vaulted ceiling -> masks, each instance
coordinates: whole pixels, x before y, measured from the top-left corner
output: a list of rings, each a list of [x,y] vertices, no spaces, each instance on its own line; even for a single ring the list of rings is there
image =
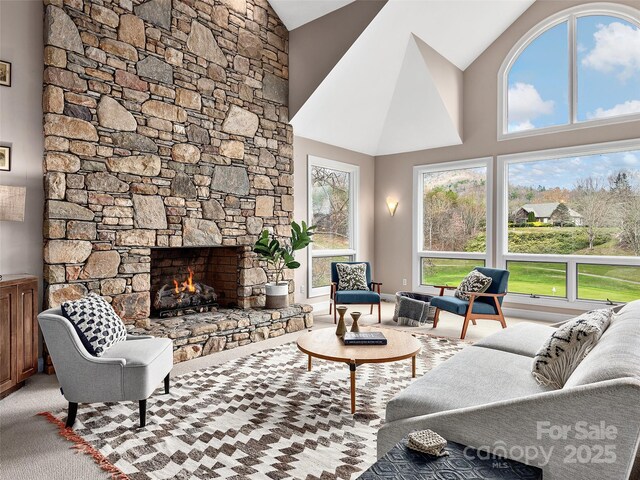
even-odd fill
[[[309,94],[291,120],[296,135],[372,155],[390,154],[458,144],[462,143],[462,77],[465,69],[531,5],[534,0],[388,0],[351,45]],[[330,13],[335,16],[347,11],[351,2],[334,0],[269,0],[273,7],[290,30]],[[292,71],[291,84],[297,81]],[[320,41],[316,48],[323,49]],[[304,26],[296,32],[304,31]]]

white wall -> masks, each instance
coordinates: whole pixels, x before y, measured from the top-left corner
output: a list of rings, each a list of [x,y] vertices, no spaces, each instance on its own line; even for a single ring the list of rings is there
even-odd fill
[[[308,182],[308,155],[360,166],[359,170],[358,227],[358,260],[373,262],[372,266],[374,278],[376,273],[374,261],[374,157],[300,137],[294,137],[294,221],[308,220],[308,204],[307,200]],[[295,271],[295,301],[299,303],[308,303],[315,304],[328,301],[328,295],[309,298],[308,271],[308,258],[307,251],[297,253],[296,259],[301,263],[301,267]],[[300,293],[303,286],[305,293]]]
[[[41,0],[0,0],[0,60],[12,62],[12,87],[0,86],[0,145],[12,146],[11,172],[0,171],[0,185],[27,186],[25,222],[0,222],[0,274],[15,273],[29,273],[42,278],[42,225],[44,196],[42,162],[43,156],[42,109],[43,47],[43,4]]]

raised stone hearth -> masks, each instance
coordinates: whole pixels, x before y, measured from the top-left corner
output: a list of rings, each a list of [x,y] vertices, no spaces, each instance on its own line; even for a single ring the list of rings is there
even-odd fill
[[[273,310],[259,309],[221,309],[217,311],[164,319],[154,319],[147,328],[133,328],[128,331],[133,335],[150,335],[171,338],[174,343],[174,363],[177,363],[224,350],[230,349],[312,327],[313,323],[312,306],[295,304],[283,309]]]

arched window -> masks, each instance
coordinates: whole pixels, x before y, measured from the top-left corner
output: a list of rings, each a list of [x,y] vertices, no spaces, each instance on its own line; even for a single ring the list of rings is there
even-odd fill
[[[610,4],[590,4],[566,10],[551,17],[536,26],[515,45],[503,63],[499,73],[499,138],[503,138],[570,129],[600,124],[640,119],[640,11],[627,6]]]

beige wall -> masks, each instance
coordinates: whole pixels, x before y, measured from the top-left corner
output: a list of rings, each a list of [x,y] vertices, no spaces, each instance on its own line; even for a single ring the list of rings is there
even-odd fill
[[[24,223],[12,222],[0,222],[0,274],[15,273],[29,273],[42,278],[42,227],[43,205],[42,169],[43,147],[41,93],[42,95],[43,43],[42,35],[43,7],[41,0],[24,0],[10,1],[2,0],[0,4],[0,60],[12,62],[12,87],[0,86],[0,144],[12,146],[12,166],[10,172],[0,172],[0,185],[27,186],[25,219]]]
[[[309,155],[359,166],[359,193],[358,204],[359,208],[358,223],[359,230],[358,243],[358,259],[373,261],[374,257],[374,184],[375,180],[374,171],[374,158],[369,156],[300,137],[294,137],[294,190],[295,194],[294,207],[294,217],[295,221],[308,220],[308,204],[307,200],[308,186],[308,159]],[[320,303],[328,300],[328,296],[308,298],[309,287],[307,275],[308,271],[308,255],[305,251],[298,253],[296,257],[302,264],[300,268],[295,271],[295,302],[314,303]],[[305,293],[300,293],[303,286]]]
[[[561,147],[636,138],[640,137],[640,121],[630,123],[588,128],[569,132],[548,134],[497,142],[497,74],[502,62],[514,44],[532,27],[553,13],[573,6],[591,2],[538,0],[464,72],[463,127],[464,136],[462,145],[396,155],[376,157],[375,263],[378,278],[384,283],[384,291],[390,293],[403,289],[402,279],[406,278],[411,287],[412,259],[412,204],[413,200],[412,167],[418,165],[483,157]],[[383,200],[388,195],[396,196],[400,202],[395,217],[390,217]],[[618,3],[638,6],[638,1],[619,1]]]

